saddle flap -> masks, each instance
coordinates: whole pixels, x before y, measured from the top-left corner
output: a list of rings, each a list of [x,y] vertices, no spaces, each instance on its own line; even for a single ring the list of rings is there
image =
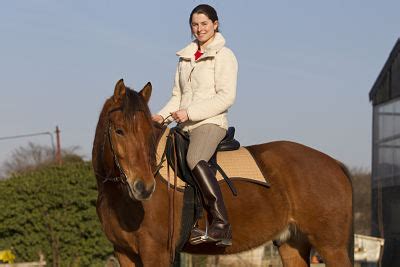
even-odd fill
[[[186,157],[188,149],[189,143],[189,138],[188,134],[178,127],[175,127],[170,130],[170,134],[168,136],[166,144],[166,156],[168,163],[180,178],[185,182],[193,186],[195,185],[192,177],[191,172],[188,167],[186,161]],[[177,163],[177,170],[175,170],[175,156]]]

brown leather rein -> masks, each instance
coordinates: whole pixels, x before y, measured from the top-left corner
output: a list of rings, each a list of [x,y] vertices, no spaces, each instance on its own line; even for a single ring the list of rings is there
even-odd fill
[[[171,138],[173,150],[174,162],[174,182],[171,187],[171,184],[170,166],[167,161],[167,181],[168,203],[168,212],[169,216],[168,223],[168,231],[167,248],[170,253],[170,260],[171,266],[174,262],[175,258],[175,248],[173,245],[174,230],[175,223],[174,225],[175,217],[175,199],[177,187],[177,158],[175,146],[175,135],[171,132],[166,138]],[[165,147],[163,154],[161,157],[160,162],[157,166],[156,173],[158,173],[166,159],[166,153],[167,147]],[[166,120],[173,115],[169,115],[160,123],[161,127],[167,126]]]

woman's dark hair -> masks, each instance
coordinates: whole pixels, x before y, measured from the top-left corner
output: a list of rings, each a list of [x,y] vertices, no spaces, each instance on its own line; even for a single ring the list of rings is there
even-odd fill
[[[216,21],[218,21],[218,16],[216,11],[212,6],[205,4],[200,4],[193,9],[190,15],[189,21],[189,25],[191,26],[193,13],[194,15],[195,13],[199,14],[203,14],[207,16],[213,23]],[[216,32],[220,31],[219,30],[217,26]]]

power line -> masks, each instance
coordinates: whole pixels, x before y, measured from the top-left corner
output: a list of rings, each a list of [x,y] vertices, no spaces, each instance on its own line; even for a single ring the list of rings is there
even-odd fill
[[[36,136],[41,135],[51,135],[52,137],[52,133],[48,132],[43,132],[39,133],[34,133],[30,134],[18,135],[10,136],[0,137],[0,141],[3,140],[14,139],[28,137]]]
[[[60,137],[60,131],[58,126],[56,126],[56,131],[55,131],[57,139],[57,148],[55,147],[53,134],[50,132],[49,131],[45,132],[33,133],[29,134],[17,135],[0,137],[0,141],[13,139],[30,137],[42,135],[49,135],[51,139],[51,143],[55,159],[61,166],[62,162],[61,152]]]
[[[5,140],[15,139],[22,138],[37,136],[42,135],[49,135],[51,139],[51,143],[54,155],[56,156],[56,152],[54,142],[54,138],[52,133],[47,131],[48,132],[43,132],[27,134],[20,135],[8,136],[0,137],[0,141]]]

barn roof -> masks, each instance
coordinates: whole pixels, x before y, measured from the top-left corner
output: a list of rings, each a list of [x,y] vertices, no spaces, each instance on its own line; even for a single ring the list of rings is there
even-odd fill
[[[373,105],[377,105],[388,101],[395,98],[400,97],[400,37],[396,43],[382,69],[369,93],[369,98]]]

